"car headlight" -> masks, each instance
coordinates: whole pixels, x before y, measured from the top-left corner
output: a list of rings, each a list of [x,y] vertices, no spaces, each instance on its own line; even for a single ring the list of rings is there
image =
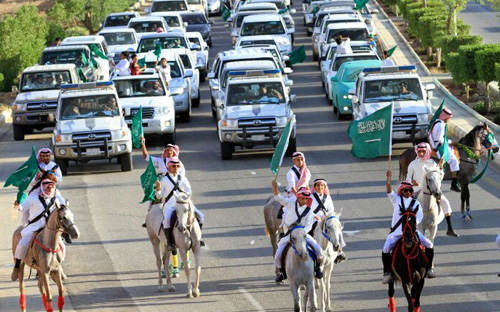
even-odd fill
[[[313,40],[315,44],[316,43],[319,41],[319,37],[318,36],[314,36]]]
[[[223,119],[221,123],[222,128],[223,127],[232,128],[237,128],[238,126],[238,120],[230,119]]]
[[[352,95],[348,94],[349,95],[343,95],[343,98],[346,99],[352,99]]]
[[[288,117],[279,117],[277,118],[276,119],[276,126],[279,127],[285,127],[288,121]]]
[[[12,106],[12,110],[15,111],[26,111],[27,109],[27,104],[15,104]]]
[[[179,95],[184,93],[185,89],[182,87],[178,88],[171,88],[170,91],[171,95],[174,96]]]
[[[117,139],[121,139],[127,137],[128,132],[124,130],[113,130],[112,133],[112,138],[116,140]]]
[[[72,143],[72,138],[71,134],[59,134],[55,136],[55,142],[60,143]]]
[[[428,123],[429,121],[429,114],[419,114],[417,115],[418,123],[420,124],[424,123]]]
[[[155,113],[155,115],[167,115],[170,111],[168,107],[155,107],[154,111]]]

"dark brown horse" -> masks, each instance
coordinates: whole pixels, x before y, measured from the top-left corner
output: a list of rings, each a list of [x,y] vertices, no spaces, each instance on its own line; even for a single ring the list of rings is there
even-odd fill
[[[403,236],[397,244],[392,253],[393,261],[392,267],[393,275],[401,283],[408,302],[408,312],[420,312],[420,297],[424,284],[427,268],[427,264],[423,249],[420,244],[416,230],[416,217],[415,212],[408,211],[402,214],[401,221]],[[388,283],[389,304],[388,305],[390,312],[396,312],[396,307],[394,297],[394,279]]]
[[[473,158],[470,158],[467,154],[465,150],[456,146],[458,149],[460,160],[460,170],[457,176],[458,181],[461,187],[461,212],[465,220],[469,222],[472,218],[470,211],[470,200],[469,181],[475,176],[477,160]],[[478,157],[481,155],[484,150],[492,148],[493,142],[488,141],[488,136],[489,130],[487,124],[480,124],[472,129],[468,134],[459,140],[459,143],[465,146]],[[400,171],[399,180],[401,181],[406,179],[408,165],[417,157],[414,148],[408,148],[401,156],[399,162]],[[451,173],[448,165],[446,165],[445,180],[451,180]],[[494,152],[498,151],[498,147],[495,147]]]

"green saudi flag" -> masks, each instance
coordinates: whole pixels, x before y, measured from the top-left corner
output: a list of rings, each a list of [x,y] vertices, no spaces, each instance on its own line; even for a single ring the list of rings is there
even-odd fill
[[[139,61],[137,62],[140,68],[143,68],[146,64],[146,59],[145,57],[137,60]]]
[[[162,52],[162,48],[161,43],[156,43],[155,46],[154,55],[159,59],[160,57]]]
[[[444,137],[444,143],[438,147],[437,151],[438,151],[442,159],[443,157],[446,164],[448,157],[448,149],[447,128],[447,124],[445,124]],[[439,107],[434,114],[429,123],[428,128],[429,133],[431,129],[436,120],[438,120],[441,113],[444,108],[445,101],[443,100]]]
[[[142,106],[140,106],[139,111],[133,116],[131,129],[132,139],[133,146],[136,148],[140,148],[141,146],[141,141],[139,137],[143,135],[142,116]]]
[[[21,204],[24,200],[26,198],[26,194],[24,192],[29,186],[39,169],[38,164],[37,158],[34,145],[32,151],[30,158],[8,177],[4,185],[4,188],[11,185],[18,188],[17,201]]]
[[[303,45],[295,49],[291,52],[289,54],[289,60],[291,65],[293,65],[297,63],[301,63],[306,59],[306,55],[305,46]]]
[[[85,83],[86,81],[87,83],[87,79],[84,73],[83,72],[82,68],[80,68],[82,67],[78,68],[77,72],[81,81]]]
[[[387,50],[389,58],[391,55],[392,57],[392,55],[395,51],[397,47],[398,46],[395,46],[393,47],[388,50]]]
[[[103,59],[108,60],[108,57],[96,46],[98,45],[93,44],[90,46],[90,50],[97,56]]]
[[[348,134],[352,141],[352,145],[351,152],[354,157],[361,158],[373,158],[384,155],[388,155],[392,153],[392,102],[391,104],[360,120],[355,120],[350,123],[348,129]]]
[[[222,9],[222,17],[224,21],[228,21],[226,20],[231,16],[231,12],[227,6],[225,4]]]
[[[270,169],[273,174],[276,175],[278,171],[278,169],[281,165],[288,146],[289,141],[290,137],[295,121],[295,115],[288,122],[279,140],[274,153],[271,160]]]
[[[141,186],[144,192],[144,196],[143,199],[140,203],[144,203],[148,201],[154,201],[155,199],[155,183],[157,178],[156,173],[152,159],[152,157],[149,157],[149,162],[148,166],[145,171],[141,176],[140,178],[141,182]]]
[[[354,0],[355,4],[356,10],[360,10],[364,8],[362,7],[366,7],[364,6],[370,1],[368,0]]]
[[[88,64],[88,60],[87,57],[86,57],[84,52],[81,52],[81,57],[82,63],[86,66],[88,66],[89,62]]]
[[[285,9],[280,9],[278,12],[278,14],[284,14],[290,10],[287,8],[283,8]]]

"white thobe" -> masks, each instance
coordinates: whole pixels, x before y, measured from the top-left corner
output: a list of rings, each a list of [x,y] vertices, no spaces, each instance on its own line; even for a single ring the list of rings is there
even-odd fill
[[[437,150],[440,145],[444,144],[445,131],[446,125],[444,121],[437,119],[431,129],[428,138],[431,146],[435,150],[438,157],[441,158],[439,151]],[[460,170],[459,164],[455,154],[452,146],[448,145],[448,156],[447,163],[450,165],[450,169],[452,172],[456,172]]]

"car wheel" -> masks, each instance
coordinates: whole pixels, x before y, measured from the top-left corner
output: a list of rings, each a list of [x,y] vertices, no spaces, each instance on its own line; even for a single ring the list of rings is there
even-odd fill
[[[232,159],[233,148],[232,144],[224,142],[220,142],[220,146],[221,158],[223,160],[228,160]]]
[[[202,69],[200,72],[200,82],[202,82],[206,81],[207,70],[206,69]]]
[[[199,107],[201,99],[201,94],[198,90],[198,96],[197,98],[192,100],[192,106],[195,107]]]
[[[67,170],[69,162],[70,161],[66,159],[62,159],[60,158],[54,157],[55,162],[58,166],[61,171],[62,175],[67,175]]]
[[[307,30],[307,36],[312,36],[312,32],[309,30]]]
[[[212,97],[211,101],[211,105],[212,117],[215,118],[217,117],[215,106],[215,103]]]
[[[313,59],[315,61],[319,61],[319,57],[317,53],[316,52],[315,54],[313,50]]]
[[[126,153],[119,156],[120,158],[121,170],[124,171],[132,171],[133,169],[132,155],[129,151],[129,153]]]
[[[207,42],[207,45],[210,47],[212,47],[212,41],[211,36]]]
[[[24,140],[24,138],[25,136],[23,127],[19,125],[13,124],[13,136],[15,141],[19,141]]]
[[[191,99],[189,94],[188,106],[188,110],[185,112],[179,114],[179,118],[181,122],[188,122],[190,121],[191,113],[192,104]]]

